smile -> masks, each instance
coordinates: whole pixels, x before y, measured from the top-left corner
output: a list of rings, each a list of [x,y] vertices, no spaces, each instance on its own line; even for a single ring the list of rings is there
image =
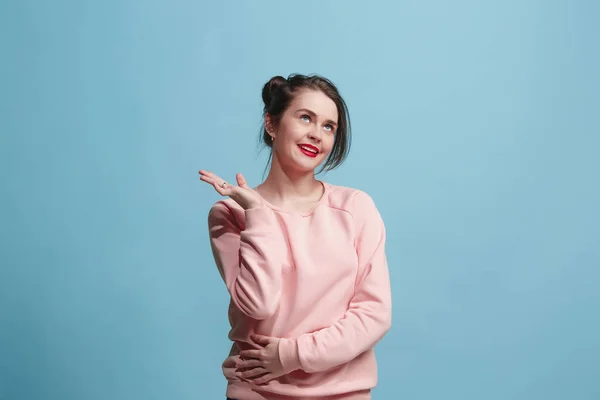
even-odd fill
[[[308,156],[312,158],[316,158],[319,153],[319,149],[314,146],[305,144],[300,144],[302,145],[298,145],[298,146],[303,153]]]

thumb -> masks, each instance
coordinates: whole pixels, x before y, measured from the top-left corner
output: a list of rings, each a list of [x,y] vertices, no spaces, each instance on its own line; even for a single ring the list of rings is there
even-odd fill
[[[238,184],[240,187],[248,189],[249,188],[246,180],[242,174],[241,173],[237,173],[236,175],[236,179]]]

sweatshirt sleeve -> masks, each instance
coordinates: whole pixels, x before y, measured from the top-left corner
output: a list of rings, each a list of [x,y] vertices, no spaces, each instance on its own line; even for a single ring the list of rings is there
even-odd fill
[[[245,314],[254,319],[261,320],[273,315],[278,307],[281,293],[281,267],[286,245],[276,217],[274,211],[266,206],[245,210],[245,226],[243,231],[238,225],[232,212],[224,202],[217,202],[211,209],[208,216],[209,233],[212,252],[218,269],[236,306]]]
[[[385,250],[386,233],[383,221],[371,197],[359,190],[354,199],[353,215],[356,229],[355,245],[358,257],[358,265],[359,271],[354,295],[344,316],[332,325],[315,332],[304,334],[296,338],[281,338],[279,346],[279,354],[285,373],[300,369],[309,373],[323,371],[348,362],[367,350],[374,347],[391,328],[391,310],[392,306],[390,281]]]

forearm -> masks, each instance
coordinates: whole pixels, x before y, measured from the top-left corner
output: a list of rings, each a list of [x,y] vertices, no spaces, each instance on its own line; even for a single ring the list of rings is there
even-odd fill
[[[286,373],[299,369],[310,373],[324,371],[352,360],[367,350],[373,348],[391,327],[391,306],[373,302],[369,304],[363,304],[359,307],[349,309],[343,318],[331,326],[313,333],[305,334],[295,338],[283,338],[279,345],[280,357]]]
[[[216,263],[225,281],[233,301],[242,312],[254,319],[265,319],[272,315],[278,307],[281,293],[281,267],[284,254],[285,245],[278,230],[278,222],[272,210],[263,207],[245,210],[245,229],[239,232],[237,237],[232,237],[233,233],[228,230],[225,224],[217,222],[218,215],[212,220],[211,229],[211,244]]]

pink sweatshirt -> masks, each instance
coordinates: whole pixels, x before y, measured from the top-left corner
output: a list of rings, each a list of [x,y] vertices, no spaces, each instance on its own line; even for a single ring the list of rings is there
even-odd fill
[[[229,198],[217,201],[211,209],[208,217],[211,246],[217,266],[231,296],[229,318],[232,328],[228,337],[234,342],[229,356],[222,365],[228,384],[226,396],[242,400],[339,399],[371,399],[370,390],[377,384],[377,367],[373,348],[391,327],[391,292],[385,249],[386,232],[382,219],[371,197],[363,191],[324,183],[325,191],[315,210],[305,215],[283,211],[268,203],[261,207],[245,210]],[[287,374],[264,385],[255,385],[234,375],[236,361],[241,350],[262,348],[249,337],[253,333],[281,338],[279,356]]]

